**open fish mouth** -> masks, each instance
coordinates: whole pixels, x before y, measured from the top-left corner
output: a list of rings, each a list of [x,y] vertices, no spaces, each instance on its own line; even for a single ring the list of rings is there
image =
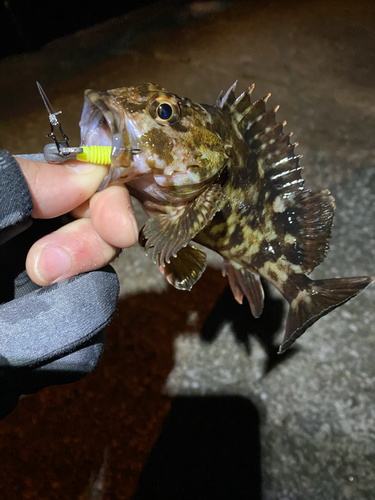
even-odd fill
[[[79,125],[81,130],[81,145],[86,146],[108,146],[112,147],[111,154],[112,163],[117,163],[116,161],[127,146],[124,146],[123,132],[125,129],[121,124],[121,119],[120,115],[112,111],[109,107],[106,102],[111,99],[110,95],[106,92],[98,92],[90,89],[85,91],[84,96],[84,105]],[[127,135],[125,130],[125,137]]]

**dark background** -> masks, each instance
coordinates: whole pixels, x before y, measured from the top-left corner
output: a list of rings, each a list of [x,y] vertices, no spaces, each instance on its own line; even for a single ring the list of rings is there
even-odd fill
[[[65,0],[61,1],[37,0],[1,0],[0,5],[0,58],[16,54],[35,51],[54,39],[67,35],[105,21],[108,19],[123,15],[133,10],[138,9],[157,2],[153,0],[111,0],[107,2],[100,0]],[[187,4],[189,0],[175,0],[171,2],[163,2],[162,8],[169,4]]]

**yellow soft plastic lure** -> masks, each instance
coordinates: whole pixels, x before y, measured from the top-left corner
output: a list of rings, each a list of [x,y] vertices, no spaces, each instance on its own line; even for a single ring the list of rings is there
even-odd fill
[[[112,150],[111,146],[99,146],[95,145],[91,146],[68,147],[60,144],[57,145],[55,144],[47,144],[44,148],[43,152],[46,161],[53,163],[61,163],[72,159],[76,159],[83,162],[87,162],[104,165],[111,165],[111,154]]]
[[[76,159],[83,162],[88,162],[96,164],[105,165],[111,165],[111,150],[112,150],[111,146],[93,146],[80,146],[83,152],[77,154]]]

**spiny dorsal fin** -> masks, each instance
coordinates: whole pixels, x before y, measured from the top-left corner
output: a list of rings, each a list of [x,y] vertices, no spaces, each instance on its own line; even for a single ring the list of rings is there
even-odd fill
[[[255,123],[260,120],[262,116],[266,113],[266,104],[271,95],[270,93],[265,96],[247,107],[242,113],[241,119],[238,122],[238,127],[243,136],[248,129]]]
[[[265,172],[274,168],[286,170],[286,176],[291,168],[291,164],[283,163],[287,160],[291,159],[291,163],[296,163],[292,169],[298,168],[298,156],[294,156],[294,149],[297,144],[290,144],[291,133],[287,135],[283,133],[283,128],[287,122],[279,123],[276,122],[276,116],[279,106],[269,110],[266,109],[266,104],[271,95],[269,94],[253,103],[251,101],[251,95],[254,88],[254,84],[252,85],[236,99],[234,93],[237,81],[227,92],[224,97],[222,92],[217,100],[215,105],[219,107],[224,111],[229,110],[233,119],[237,124],[239,131],[251,148],[257,155],[262,164],[261,167]],[[301,178],[301,185],[299,189],[303,189],[303,181]]]
[[[223,90],[221,90],[214,104],[215,107],[220,108],[221,106],[221,104],[223,96]]]
[[[231,109],[237,113],[238,121],[243,117],[243,115],[247,109],[251,106],[251,95],[255,87],[255,84],[253,84],[246,89],[235,101]]]
[[[282,197],[284,204],[291,207],[294,203],[294,196],[304,190],[304,180],[301,176],[301,172],[303,169],[299,164],[299,160],[300,156],[289,156],[288,148],[285,148],[279,151],[274,155],[272,154],[268,155],[264,158],[259,158],[259,165],[265,173],[265,177],[267,177],[277,196]],[[279,160],[280,155],[283,159]]]
[[[223,91],[221,91],[218,97],[215,102],[215,107],[222,109],[226,107],[230,108],[231,104],[232,106],[236,100],[235,93],[235,91],[238,81],[235,81],[233,85],[229,88],[225,95],[223,97]]]
[[[295,155],[294,150],[297,144],[290,144],[291,134],[286,135],[283,131],[286,122],[276,123],[276,116],[279,106],[269,110],[265,108],[271,93],[251,104],[250,96],[254,86],[250,86],[231,106],[231,114],[245,140],[257,156],[259,168],[268,178],[271,184],[284,199],[303,191],[304,187],[304,181],[301,176],[302,167],[298,164],[300,156]]]

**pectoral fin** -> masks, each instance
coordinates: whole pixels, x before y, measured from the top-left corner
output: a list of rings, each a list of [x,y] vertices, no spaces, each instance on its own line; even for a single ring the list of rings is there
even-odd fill
[[[183,207],[178,208],[172,213],[157,215],[150,218],[141,231],[139,239],[147,254],[149,254],[155,264],[158,260],[158,254],[160,265],[165,266],[165,263],[170,263],[171,257],[176,257],[178,251],[187,246],[197,233],[203,229],[212,219],[218,210],[223,208],[226,202],[226,198],[222,188],[219,184],[214,184],[209,187],[198,197],[188,205]]]

